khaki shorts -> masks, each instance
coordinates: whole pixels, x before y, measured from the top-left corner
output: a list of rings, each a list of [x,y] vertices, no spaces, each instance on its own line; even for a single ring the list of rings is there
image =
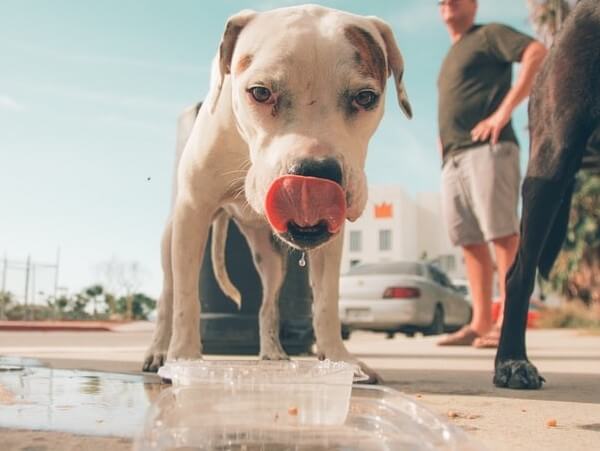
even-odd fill
[[[446,223],[450,239],[453,244],[462,246],[482,243],[519,232],[519,220],[517,211],[520,183],[519,147],[511,142],[501,142],[495,145],[487,144],[467,149],[449,156],[445,161],[442,172],[442,213]]]

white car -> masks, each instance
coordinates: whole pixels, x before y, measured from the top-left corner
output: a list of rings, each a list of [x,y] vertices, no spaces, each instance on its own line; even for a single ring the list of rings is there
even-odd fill
[[[400,332],[412,336],[418,331],[426,335],[433,335],[456,330],[469,322],[471,317],[471,307],[461,292],[451,283],[446,274],[434,266],[425,262],[404,261],[400,262],[361,264],[353,267],[346,273],[341,276],[339,312],[342,325],[342,335],[346,339],[352,330],[359,329],[386,332],[391,338],[395,332]]]

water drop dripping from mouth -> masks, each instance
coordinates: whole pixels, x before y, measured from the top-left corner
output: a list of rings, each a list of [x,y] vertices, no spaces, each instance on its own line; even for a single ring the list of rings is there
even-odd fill
[[[303,252],[301,257],[298,263],[300,267],[304,267],[306,266],[305,253],[306,252]]]

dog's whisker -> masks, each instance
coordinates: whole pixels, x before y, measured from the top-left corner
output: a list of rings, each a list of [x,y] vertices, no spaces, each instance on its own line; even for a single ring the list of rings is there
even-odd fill
[[[228,183],[226,187],[227,191],[232,191],[233,193],[237,193],[240,191],[245,191],[244,180],[243,178],[236,178],[238,179],[234,179]]]
[[[235,174],[246,174],[248,170],[248,168],[244,169],[239,169],[228,171],[223,172],[219,174],[221,176],[225,176]]]
[[[238,189],[234,191],[233,196],[235,200],[236,200],[240,199],[243,194],[245,200],[245,189],[243,186]],[[247,202],[245,202],[246,204],[247,206]]]

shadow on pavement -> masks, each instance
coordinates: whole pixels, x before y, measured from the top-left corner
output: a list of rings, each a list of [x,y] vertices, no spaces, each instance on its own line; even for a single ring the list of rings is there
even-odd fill
[[[391,353],[386,354],[376,353],[372,353],[368,354],[364,353],[354,353],[352,354],[359,358],[395,359],[400,359],[433,360],[437,359],[444,360],[452,359],[469,360],[476,360],[493,361],[495,355],[490,355],[489,353],[476,355],[472,353],[456,354],[446,354],[442,353],[438,354]],[[529,353],[530,357],[534,364],[537,359],[541,360],[560,361],[576,361],[580,360],[587,361],[598,361],[598,355],[596,354],[587,355],[559,356],[533,356]]]
[[[600,404],[600,383],[598,375],[590,374],[551,373],[542,372],[547,381],[542,390],[522,390],[500,389],[493,386],[492,381],[492,373],[487,371],[435,370],[430,369],[426,370],[394,370],[380,370],[386,385],[409,394],[423,393],[444,395],[477,396],[520,399]]]

